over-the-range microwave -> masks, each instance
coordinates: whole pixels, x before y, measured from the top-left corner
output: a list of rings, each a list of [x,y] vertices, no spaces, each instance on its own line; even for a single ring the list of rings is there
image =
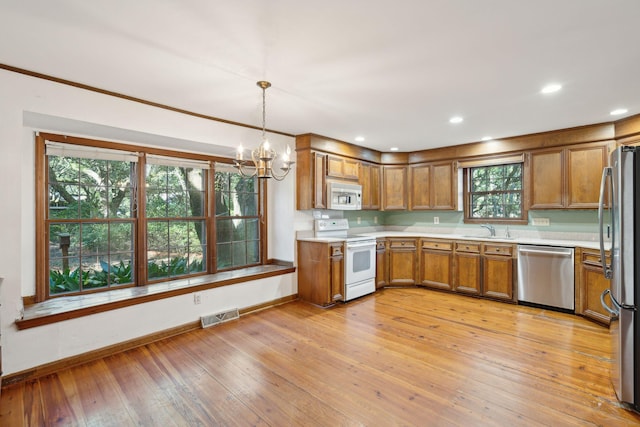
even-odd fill
[[[362,206],[361,201],[362,193],[362,189],[361,185],[338,182],[327,182],[327,200],[328,198],[327,208],[335,210],[361,210]]]

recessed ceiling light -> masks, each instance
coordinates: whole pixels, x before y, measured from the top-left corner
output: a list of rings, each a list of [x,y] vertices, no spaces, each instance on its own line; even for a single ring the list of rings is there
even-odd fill
[[[624,114],[628,112],[628,109],[623,108],[619,108],[619,109],[612,110],[610,113],[610,115],[620,115]]]
[[[463,122],[463,118],[459,116],[455,116],[451,118],[450,118],[449,122],[453,124],[457,124]]]
[[[366,139],[362,136],[357,136],[356,138],[355,136],[355,141],[358,142],[364,142],[365,140]]]
[[[392,147],[391,146],[390,151],[398,151],[399,148],[397,147]]]
[[[562,85],[558,84],[550,84],[542,88],[541,93],[546,94],[548,94],[556,92],[562,89]]]
[[[491,136],[484,136],[483,138],[482,136],[482,141],[489,141],[493,139]]]

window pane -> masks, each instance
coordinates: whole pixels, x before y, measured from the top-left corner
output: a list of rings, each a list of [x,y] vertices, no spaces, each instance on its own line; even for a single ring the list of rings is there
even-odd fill
[[[232,261],[231,244],[227,243],[223,244],[217,244],[217,269],[226,269],[232,267]]]
[[[84,223],[81,227],[82,238],[81,249],[83,256],[90,254],[104,254],[108,253],[108,223]]]
[[[512,218],[522,218],[522,164],[502,165],[471,168],[469,174],[470,195],[468,200],[471,205],[469,210],[471,218],[485,218],[489,219]]]
[[[216,234],[218,243],[226,243],[231,241],[233,226],[231,219],[221,219],[216,221]]]
[[[81,276],[79,257],[69,257],[67,258],[50,260],[49,267],[49,291],[50,295],[54,295],[71,292],[76,292],[80,290]]]
[[[259,220],[257,219],[248,219],[244,222],[246,222],[246,235],[247,239],[254,239],[258,240],[260,238],[259,233]]]
[[[242,241],[243,242],[232,242],[232,250],[233,266],[241,266],[247,264],[246,253],[246,246],[247,246],[246,242]]]
[[[236,219],[232,220],[233,227],[232,232],[232,239],[234,242],[239,241],[244,241],[246,238],[245,225],[245,221],[241,219]]]
[[[250,264],[256,264],[260,262],[259,240],[255,240],[253,241],[248,241],[247,244],[247,263]]]
[[[112,223],[109,228],[109,252],[113,254],[120,252],[131,252],[134,246],[133,241],[134,234],[133,229],[133,223],[125,222],[121,223]]]

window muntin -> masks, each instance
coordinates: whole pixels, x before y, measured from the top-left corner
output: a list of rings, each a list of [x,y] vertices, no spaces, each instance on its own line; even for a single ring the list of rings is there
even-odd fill
[[[260,247],[260,226],[258,181],[256,177],[248,178],[241,175],[232,168],[225,165],[216,164],[215,184],[216,204],[216,240],[217,268],[221,270],[259,264],[261,260]]]
[[[46,218],[46,229],[48,238],[47,265],[48,292],[50,296],[80,292],[95,289],[106,289],[135,283],[134,256],[135,220],[133,216],[133,206],[136,163],[129,160],[113,160],[109,150],[103,150],[95,156],[102,158],[85,158],[85,153],[60,150],[58,146],[47,150],[47,182],[48,206]]]
[[[523,163],[511,163],[511,164],[471,167],[468,171],[468,219],[487,220],[522,220],[524,216],[523,195]]]
[[[206,176],[206,169],[179,166],[175,165],[147,164],[145,179],[146,205],[147,273],[148,281],[188,275],[207,271],[207,255],[206,196],[205,190]]]

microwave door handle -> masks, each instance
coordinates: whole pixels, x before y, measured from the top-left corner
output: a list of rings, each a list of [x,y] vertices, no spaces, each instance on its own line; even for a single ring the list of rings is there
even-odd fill
[[[598,210],[599,236],[600,249],[601,261],[603,269],[603,273],[606,279],[612,279],[612,265],[607,265],[604,244],[604,197],[606,189],[607,178],[609,178],[610,186],[610,195],[612,195],[612,167],[605,167],[603,170],[601,182],[599,199]],[[612,230],[612,247],[613,247],[615,236],[615,230]],[[612,220],[612,227],[614,225]]]

